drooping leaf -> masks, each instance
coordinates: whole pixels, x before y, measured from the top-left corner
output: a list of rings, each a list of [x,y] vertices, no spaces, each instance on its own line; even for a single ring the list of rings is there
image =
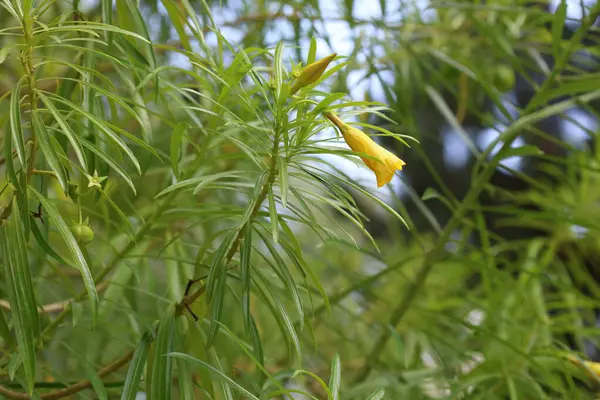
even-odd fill
[[[154,359],[153,359],[151,391],[150,400],[171,399],[172,377],[172,358],[168,355],[173,349],[175,319],[175,306],[170,306],[166,311],[160,322],[154,350]]]
[[[5,270],[5,278],[8,284],[12,315],[18,347],[25,373],[27,392],[32,395],[34,385],[36,368],[35,345],[35,338],[39,335],[40,329],[39,318],[27,253],[27,246],[23,224],[19,217],[18,208],[18,203],[13,203],[13,216],[6,222],[4,230],[0,232]]]
[[[25,77],[22,77],[17,83],[12,91],[10,103],[10,125],[12,141],[14,142],[18,158],[23,168],[26,168],[27,162],[25,151],[25,144],[23,128],[21,117],[21,105],[20,107],[21,91],[22,85]]]
[[[32,114],[32,121],[35,133],[37,137],[39,145],[50,167],[55,174],[65,194],[68,190],[67,177],[63,166],[61,163],[53,142],[51,141],[45,126],[36,109]]]
[[[92,320],[95,325],[98,312],[98,297],[94,281],[87,261],[83,253],[73,235],[69,227],[62,217],[57,209],[52,202],[31,187],[28,188],[34,196],[42,205],[51,222],[56,226],[60,235],[64,241],[75,264],[81,275],[90,302],[92,313]]]
[[[121,400],[135,400],[139,391],[139,387],[146,362],[150,345],[155,340],[151,331],[145,332],[137,346],[133,356],[130,362],[122,392]]]

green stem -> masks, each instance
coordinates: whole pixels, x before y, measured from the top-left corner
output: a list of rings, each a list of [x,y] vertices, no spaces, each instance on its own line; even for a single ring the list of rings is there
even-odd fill
[[[238,251],[241,242],[243,238],[248,224],[252,224],[262,204],[266,198],[270,189],[273,184],[278,172],[277,165],[277,160],[279,149],[280,133],[279,129],[275,132],[274,141],[270,156],[271,158],[271,162],[267,178],[257,198],[247,222],[239,230],[226,256],[225,265],[227,265]],[[185,306],[193,304],[205,291],[205,286],[203,286],[188,296],[185,296],[177,306],[177,311],[179,315],[182,312]]]

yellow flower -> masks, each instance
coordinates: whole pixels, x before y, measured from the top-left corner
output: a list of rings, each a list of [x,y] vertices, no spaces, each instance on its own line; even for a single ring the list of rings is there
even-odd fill
[[[361,158],[370,169],[375,173],[377,180],[377,186],[380,187],[390,182],[394,175],[396,170],[401,170],[405,163],[395,155],[379,145],[363,132],[342,122],[333,112],[328,112],[323,115],[338,127],[348,145],[353,151],[368,155],[375,158]]]
[[[571,355],[568,355],[567,358],[574,364],[583,367],[584,369],[588,369],[590,373],[591,372],[594,373],[599,379],[600,377],[600,363],[585,360],[581,360]]]
[[[292,95],[300,89],[304,87],[312,84],[316,82],[323,74],[332,60],[338,55],[334,53],[320,60],[314,62],[304,67],[292,84],[290,88],[290,95]]]

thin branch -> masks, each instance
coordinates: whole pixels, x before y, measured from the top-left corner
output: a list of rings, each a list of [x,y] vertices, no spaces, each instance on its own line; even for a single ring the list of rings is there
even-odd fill
[[[248,224],[252,224],[254,219],[267,196],[269,190],[273,184],[278,172],[277,167],[277,158],[279,150],[279,141],[280,143],[279,131],[274,136],[274,141],[270,156],[271,156],[271,162],[267,179],[264,184],[258,196],[247,222],[241,227],[228,252],[225,259],[224,264],[227,265],[236,253],[243,238]],[[189,310],[189,307],[205,292],[206,286],[203,285],[196,291],[190,295],[186,295],[177,306],[177,311],[179,314],[185,309]]]
[[[63,389],[53,391],[39,396],[43,400],[54,400],[63,398],[72,395],[81,391],[92,387],[92,384],[90,380],[83,380]],[[128,363],[133,356],[134,351],[133,349],[120,358],[98,371],[98,376],[102,378],[116,371]],[[11,399],[28,399],[32,398],[28,394],[14,391],[0,385],[0,394]]]
[[[57,302],[46,304],[38,307],[38,312],[43,313],[47,313],[60,312],[66,310],[72,302],[76,301],[76,297]],[[11,311],[11,306],[9,302],[3,299],[0,299],[0,308]],[[108,286],[107,282],[103,282],[96,287],[97,294],[103,292]]]

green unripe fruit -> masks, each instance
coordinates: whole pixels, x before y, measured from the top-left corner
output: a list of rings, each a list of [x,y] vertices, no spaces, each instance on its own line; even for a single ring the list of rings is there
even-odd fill
[[[504,92],[511,90],[515,84],[515,75],[514,71],[510,66],[504,65],[500,65],[495,68],[494,84],[499,91]]]
[[[92,241],[94,237],[94,233],[92,229],[87,225],[82,223],[78,223],[71,226],[71,230],[77,242],[81,244],[85,245]]]

